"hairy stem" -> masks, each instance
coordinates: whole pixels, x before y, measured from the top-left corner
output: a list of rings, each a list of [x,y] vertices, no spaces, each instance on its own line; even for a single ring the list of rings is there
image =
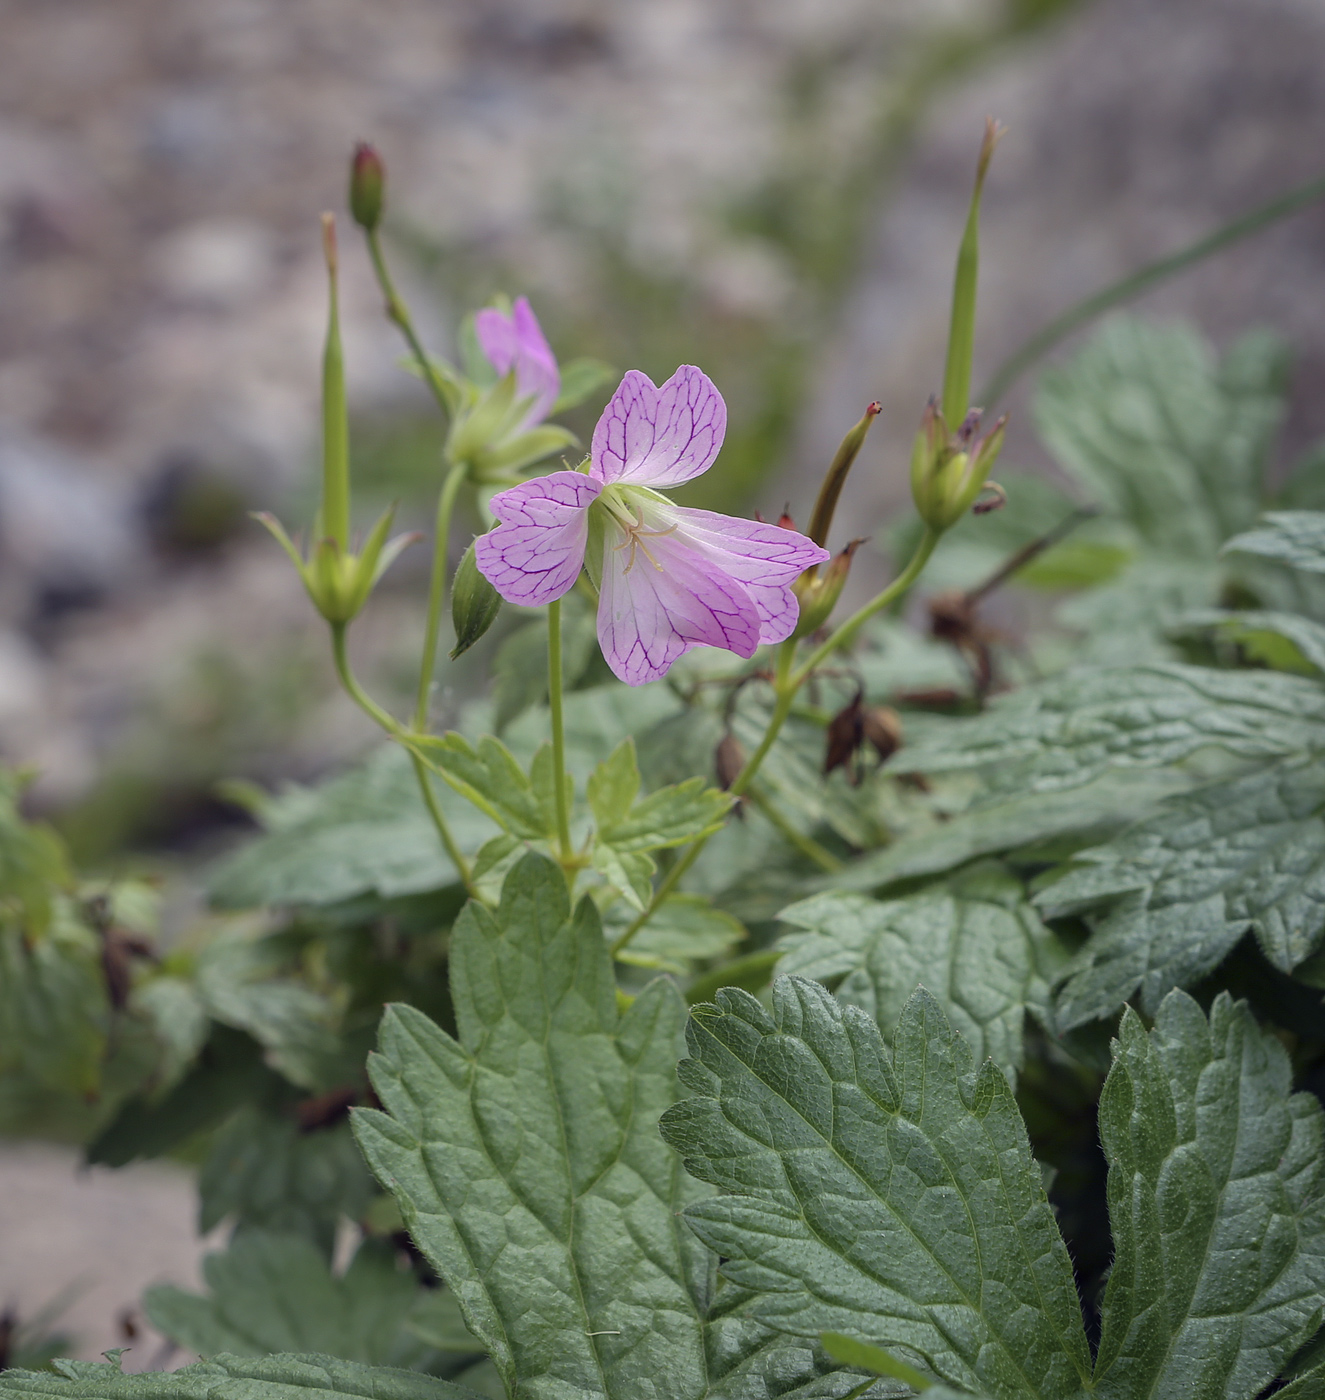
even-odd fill
[[[772,799],[758,788],[752,786],[745,796],[774,827],[790,845],[825,872],[834,873],[842,869],[844,863],[809,835],[798,830]]]
[[[554,788],[560,859],[565,868],[570,869],[575,860],[570,835],[570,797],[566,781],[564,743],[562,655],[560,599],[550,604],[548,610],[548,682],[554,765]]]
[[[791,678],[791,683],[796,689],[835,651],[843,647],[853,640],[866,621],[906,593],[919,577],[939,540],[941,532],[927,526],[923,537],[907,566],[890,585],[854,613],[821,644]]]
[[[414,720],[416,731],[426,731],[429,715],[429,705],[435,669],[438,639],[445,602],[449,567],[449,539],[452,516],[458,492],[466,477],[466,467],[456,463],[449,470],[439,496],[435,525],[435,534],[427,617]]]
[[[410,732],[365,692],[352,671],[347,654],[347,624],[334,622],[331,626],[333,656],[338,677],[346,692],[359,708],[392,737],[398,740],[408,740]],[[437,801],[426,766],[410,748],[411,758],[424,802],[446,853],[452,862],[471,897],[479,898],[468,863],[461,852]]]

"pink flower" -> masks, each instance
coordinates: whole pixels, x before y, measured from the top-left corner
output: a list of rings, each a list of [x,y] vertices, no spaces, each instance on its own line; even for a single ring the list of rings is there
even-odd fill
[[[528,407],[515,431],[525,431],[535,426],[548,416],[560,393],[560,375],[556,359],[526,298],[522,296],[515,301],[510,316],[495,308],[482,309],[475,317],[475,332],[482,351],[501,377],[515,369],[517,400],[528,401]]]
[[[660,678],[684,652],[696,646],[715,646],[749,658],[760,644],[784,641],[796,627],[799,606],[790,586],[804,569],[827,560],[828,552],[793,530],[675,505],[654,488],[679,485],[711,467],[725,434],[726,406],[712,381],[694,366],[683,366],[660,388],[639,371],[628,372],[596,426],[588,472],[558,471],[499,493],[490,501],[500,525],[477,541],[477,566],[506,600],[529,607],[550,603],[570,591],[586,561],[599,584],[598,636],[610,668],[626,684],[637,685]]]

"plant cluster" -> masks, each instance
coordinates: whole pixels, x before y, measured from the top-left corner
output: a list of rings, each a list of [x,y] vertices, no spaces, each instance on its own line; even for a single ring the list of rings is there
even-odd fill
[[[18,817],[16,783],[0,794],[0,1127],[81,1139],[90,1161],[115,1165],[175,1152],[199,1161],[200,1228],[234,1223],[198,1294],[159,1285],[142,1302],[155,1329],[205,1359],[175,1372],[122,1373],[118,1357],[0,1373],[0,1399],[247,1400],[655,1397],[659,1400],[896,1400],[914,1393],[1020,1400],[1325,1397],[1325,1126],[1319,1101],[1325,1053],[1325,462],[1311,457],[1275,492],[1267,480],[1287,373],[1281,345],[1254,334],[1217,359],[1190,331],[1118,318],[1040,384],[1036,421],[1077,494],[1016,474],[989,480],[1005,431],[970,407],[980,192],[998,132],[989,127],[958,261],[944,390],[924,411],[910,464],[918,519],[895,535],[909,561],[891,584],[840,622],[833,619],[858,542],[834,539],[835,504],[878,408],[849,431],[809,516],[808,530],[689,509],[662,494],[712,466],[726,425],[719,389],[693,365],[659,386],[630,370],[610,398],[583,462],[530,472],[576,444],[547,417],[604,382],[599,365],[559,366],[525,300],[480,310],[463,332],[464,370],[429,355],[393,285],[379,239],[386,179],[375,152],[356,152],[350,197],[395,323],[449,422],[416,710],[403,721],[365,692],[349,663],[348,631],[396,551],[387,515],[355,545],[330,223],[323,496],[307,556],[270,520],[324,619],[343,686],[390,741],[361,767],[316,788],[245,796],[263,830],[214,872],[209,932],[157,956],[145,887],[80,883],[52,835]],[[434,725],[436,663],[449,592],[457,660],[514,606],[531,610],[497,648],[493,694]],[[1052,627],[1016,648],[981,616],[988,596],[1009,581],[1069,593]],[[927,565],[939,583],[922,636],[896,610]],[[457,506],[485,527],[454,567],[449,546]],[[352,1259],[334,1264],[346,1221],[358,1227]]]

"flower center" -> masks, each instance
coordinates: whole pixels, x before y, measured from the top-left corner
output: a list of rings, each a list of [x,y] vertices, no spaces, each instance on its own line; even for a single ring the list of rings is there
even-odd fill
[[[609,486],[603,492],[600,498],[624,533],[625,538],[613,547],[616,552],[629,548],[629,555],[623,574],[629,574],[635,565],[637,551],[641,552],[652,566],[661,573],[663,567],[654,557],[645,543],[646,539],[670,535],[678,528],[677,522],[664,528],[648,528],[645,523],[642,503],[629,501],[620,489]]]

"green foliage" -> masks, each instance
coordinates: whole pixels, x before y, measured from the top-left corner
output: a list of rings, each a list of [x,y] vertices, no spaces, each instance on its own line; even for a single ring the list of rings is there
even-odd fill
[[[1263,672],[1225,672],[1202,667],[1161,664],[1126,668],[1079,668],[997,699],[984,714],[943,730],[894,756],[889,766],[904,771],[941,772],[965,769],[995,769],[989,780],[991,791],[1049,791],[1080,787],[1110,770],[1177,765],[1206,749],[1218,749],[1243,760],[1288,756],[1325,739],[1325,690],[1303,677]]]
[[[1225,994],[1206,1015],[1182,992],[1169,995],[1150,1034],[1129,1011],[1099,1107],[1116,1254],[1104,1302],[1102,1339],[1093,1372],[1068,1259],[1007,1082],[990,1062],[975,1072],[970,1049],[923,989],[907,1001],[888,1053],[875,1022],[813,984],[787,977],[775,983],[771,1013],[744,993],[730,991],[693,1013],[682,1077],[695,1094],[666,1112],[661,1127],[693,1173],[724,1193],[686,1209],[691,1228],[725,1258],[724,1275],[753,1292],[750,1313],[799,1334],[842,1333],[851,1359],[887,1374],[886,1359],[920,1367],[961,1390],[993,1397],[1073,1396],[1084,1390],[1116,1397],[1259,1394],[1318,1327],[1325,1276],[1325,1210],[1320,1183],[1321,1109],[1308,1095],[1292,1095],[1287,1057],[1278,1042]],[[853,1341],[886,1350],[884,1359],[849,1349]]]
[[[407,755],[393,745],[379,751],[363,766],[316,789],[294,788],[262,804],[259,813],[266,836],[245,846],[213,874],[210,897],[222,907],[243,908],[261,905],[329,905],[371,891],[385,898],[435,889],[457,882],[457,874],[441,846],[421,798]],[[493,832],[490,821],[459,797],[444,790],[436,794],[460,841],[475,848]]]
[[[371,1180],[344,1119],[326,1128],[303,1130],[289,1107],[250,1104],[241,1109],[215,1137],[199,1176],[199,1231],[204,1234],[229,1217],[240,1226],[300,1234],[316,1243],[329,1258],[338,1220],[344,1215],[353,1220],[361,1219],[373,1194]]]
[[[772,1012],[741,991],[719,992],[717,1005],[694,1008],[681,1075],[692,1094],[666,1113],[661,1128],[690,1171],[724,1193],[690,1207],[685,1216],[702,1240],[725,1259],[724,1276],[756,1296],[746,1308],[752,1316],[805,1338],[834,1330],[900,1352],[958,1388],[994,1396],[1073,1396],[1089,1381],[1090,1363],[1071,1267],[1007,1081],[989,1061],[973,1075],[971,1049],[949,1026],[937,1001],[923,990],[910,998],[894,1033],[891,1059],[875,1022],[811,982],[785,977],[774,984]]]
[[[1213,971],[1250,927],[1271,963],[1289,972],[1320,946],[1325,925],[1325,776],[1315,760],[1277,765],[1173,799],[1159,815],[1134,826],[1106,846],[1084,851],[1036,897],[1042,907],[1061,914],[1108,907],[1091,920],[1093,935],[1069,968],[1058,1007],[1066,1028],[1111,1013],[1136,993],[1145,1013],[1152,1016],[1169,988],[1193,984]]]
[[[654,1129],[658,1113],[674,1098],[673,1074],[685,1009],[675,991],[661,981],[635,1003],[619,1026],[614,986],[593,905],[583,902],[572,918],[561,872],[531,855],[508,877],[497,917],[471,905],[453,935],[452,978],[460,1040],[454,1041],[408,1008],[394,1008],[383,1025],[380,1056],[372,1062],[373,1083],[389,1115],[362,1110],[355,1120],[360,1141],[379,1178],[394,1191],[412,1233],[459,1300],[469,1327],[483,1342],[508,1385],[539,1382],[554,1393],[583,1389],[619,1393],[641,1377],[669,1377],[668,1392],[680,1395],[702,1391],[704,1363],[692,1278],[706,1271],[702,1253],[675,1233],[671,1217],[690,1194]]]
[[[477,642],[490,628],[500,612],[502,598],[477,568],[475,545],[472,541],[461,559],[452,582],[452,618],[457,643],[449,654],[451,660],[455,660]]]
[[[1283,511],[1266,513],[1260,527],[1239,535],[1225,545],[1225,552],[1253,555],[1285,563],[1294,568],[1316,573],[1325,572],[1325,515],[1316,511]]]
[[[710,786],[703,777],[696,777],[641,798],[639,771],[633,739],[626,739],[595,771],[588,781],[587,796],[595,825],[594,866],[638,909],[642,909],[650,896],[656,864],[649,853],[682,845],[718,830],[733,801],[729,795]]]
[[[395,1250],[382,1241],[365,1240],[341,1276],[334,1275],[324,1255],[303,1236],[252,1230],[239,1234],[225,1252],[209,1254],[202,1265],[209,1296],[199,1296],[170,1285],[157,1285],[145,1293],[142,1306],[151,1324],[178,1345],[206,1357],[224,1353],[243,1356],[312,1351],[363,1363],[408,1365],[432,1359],[432,1350],[419,1339],[411,1324],[417,1314],[434,1336],[440,1331],[436,1308],[428,1306],[436,1291],[421,1288],[413,1271],[399,1267]],[[462,1349],[474,1358],[480,1349],[471,1337]]]
[[[572,913],[561,873],[545,859],[531,854],[507,878],[497,915],[471,904],[455,930],[452,974],[459,1038],[453,1039],[406,1006],[389,1013],[371,1072],[385,1112],[359,1110],[355,1129],[373,1168],[395,1195],[410,1231],[461,1304],[466,1323],[487,1349],[508,1387],[551,1396],[636,1394],[642,1386],[666,1397],[793,1394],[832,1367],[821,1354],[736,1317],[704,1324],[714,1286],[712,1262],[696,1240],[677,1230],[676,1211],[700,1193],[656,1134],[657,1115],[676,1099],[674,1069],[685,1008],[671,984],[655,981],[621,1016],[595,907],[585,900]],[[814,1393],[841,1395],[846,1383]]]
[[[222,1355],[167,1373],[122,1374],[118,1360],[106,1362],[56,1361],[56,1373],[9,1370],[0,1374],[0,1400],[16,1400],[33,1396],[72,1400],[316,1400],[330,1396],[349,1396],[367,1400],[482,1400],[467,1387],[414,1372],[367,1366],[325,1355],[281,1355],[252,1359],[231,1355]]]
[[[1044,374],[1036,397],[1035,418],[1041,437],[1060,463],[1116,515],[1130,522],[1148,546],[1169,555],[1207,561],[1229,535],[1252,524],[1260,507],[1262,477],[1273,436],[1281,418],[1286,366],[1282,343],[1256,332],[1236,344],[1219,366],[1195,332],[1178,325],[1159,326],[1122,316],[1110,319],[1071,361]]]
[[[439,737],[427,736],[410,741],[416,753],[457,791],[507,833],[521,839],[545,838],[555,833],[555,814],[552,802],[551,746],[541,748],[528,776],[502,742],[488,735],[480,739],[476,749],[462,735],[452,732]]]
[[[618,373],[613,367],[601,361],[588,357],[582,357],[570,361],[560,367],[561,383],[560,393],[551,411],[554,415],[579,405],[597,390],[606,385]]]
[[[990,1058],[1012,1078],[1023,1061],[1023,1023],[1028,1010],[1044,1022],[1052,1021],[1050,987],[1067,954],[1026,901],[1021,883],[992,866],[974,868],[949,888],[934,888],[908,898],[880,901],[844,893],[822,894],[784,909],[781,919],[802,931],[782,938],[780,971],[836,984],[837,1000],[865,1011],[888,1036],[916,986],[931,987],[951,1022],[973,1048],[978,1061]]]
[[[1321,1177],[1322,1114],[1312,1096],[1291,1093],[1288,1058],[1273,1034],[1259,1028],[1245,1006],[1221,994],[1207,1019],[1193,999],[1175,991],[1159,1007],[1154,1030],[1147,1034],[1135,1013],[1127,1011],[1099,1110],[1100,1133],[1109,1162],[1108,1199],[1116,1253],[1104,1300],[1103,1329],[1095,1370],[1095,1392],[1106,1397],[1198,1395],[1252,1396],[1261,1391],[1319,1326],[1325,1278],[1325,1213]]]

